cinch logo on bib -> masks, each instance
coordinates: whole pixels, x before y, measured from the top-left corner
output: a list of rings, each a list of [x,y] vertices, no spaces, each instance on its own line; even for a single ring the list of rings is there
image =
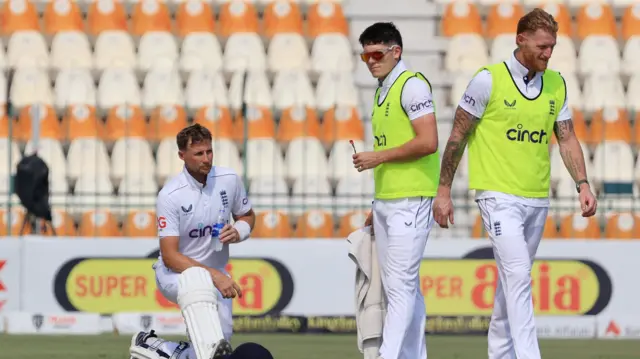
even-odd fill
[[[543,140],[545,144],[548,144],[548,136],[547,132],[543,129],[532,131],[525,129],[522,124],[518,124],[516,128],[511,128],[506,131],[506,136],[508,140],[513,141],[519,142],[542,143]]]

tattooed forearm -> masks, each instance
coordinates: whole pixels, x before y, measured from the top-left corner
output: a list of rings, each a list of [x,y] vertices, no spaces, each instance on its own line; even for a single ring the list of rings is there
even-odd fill
[[[446,187],[451,187],[458,165],[463,155],[469,138],[475,129],[478,119],[461,108],[459,106],[456,110],[452,131],[444,152],[442,160],[440,178],[440,185]]]
[[[567,141],[559,144],[560,149],[560,153],[566,168],[575,182],[586,179],[587,177],[586,169],[583,152],[579,143],[576,138],[574,141]]]
[[[554,133],[559,143],[566,139],[575,135],[572,119],[557,122],[554,123]]]
[[[582,149],[574,131],[572,120],[555,122],[554,127],[554,132],[558,140],[561,157],[562,157],[564,164],[574,181],[582,180],[587,178],[584,156]]]

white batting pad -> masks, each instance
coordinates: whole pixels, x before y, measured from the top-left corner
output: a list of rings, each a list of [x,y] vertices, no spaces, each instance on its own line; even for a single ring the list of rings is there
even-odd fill
[[[224,338],[217,309],[217,291],[214,286],[209,272],[203,268],[197,267],[191,267],[181,273],[178,284],[178,304],[181,309],[192,345],[195,351],[197,359],[211,359],[217,343]]]

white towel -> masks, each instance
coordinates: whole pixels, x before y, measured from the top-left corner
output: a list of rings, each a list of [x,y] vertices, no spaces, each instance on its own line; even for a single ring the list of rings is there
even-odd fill
[[[350,244],[348,256],[356,263],[355,290],[355,297],[357,336],[358,349],[365,354],[365,359],[377,359],[383,331],[384,320],[386,313],[386,300],[384,295],[374,240],[370,227],[365,227],[350,234],[347,239]]]

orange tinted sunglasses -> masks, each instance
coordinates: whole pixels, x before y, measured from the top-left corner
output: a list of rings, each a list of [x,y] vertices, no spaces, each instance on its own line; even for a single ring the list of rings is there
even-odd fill
[[[364,52],[360,54],[360,57],[363,62],[368,62],[370,58],[371,59],[378,61],[382,60],[385,55],[395,47],[398,45],[394,45],[392,46],[387,48],[387,49],[369,52]]]

